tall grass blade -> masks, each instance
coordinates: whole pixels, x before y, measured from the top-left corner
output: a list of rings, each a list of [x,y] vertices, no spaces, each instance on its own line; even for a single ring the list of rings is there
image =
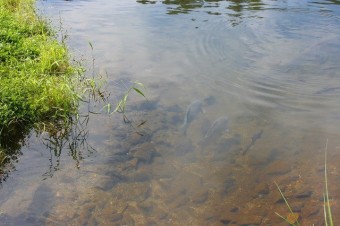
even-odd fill
[[[327,155],[328,143],[328,139],[326,140],[325,151],[325,194],[325,199],[324,204],[327,205],[326,213],[325,213],[327,217],[326,218],[326,222],[325,220],[326,226],[328,222],[331,225],[329,226],[333,226],[332,214],[330,204],[328,188],[327,168]]]
[[[274,182],[277,187],[279,191],[287,206],[290,212],[293,213],[293,212],[288,202],[285,197],[280,188],[276,182]]]
[[[291,214],[294,214],[287,200],[281,190],[277,183],[274,180],[274,182],[278,189],[280,193],[282,198],[284,199],[285,203],[289,210]],[[295,226],[300,226],[300,223],[297,221],[293,223],[292,223],[286,218],[285,218],[279,214],[277,212],[276,214],[290,224],[294,226],[297,225]]]
[[[324,214],[325,226],[328,226],[327,216],[326,203],[326,199],[325,194],[323,194],[324,206],[323,205]]]
[[[115,109],[114,112],[118,112],[119,109],[121,109],[121,107],[123,100],[120,100]]]

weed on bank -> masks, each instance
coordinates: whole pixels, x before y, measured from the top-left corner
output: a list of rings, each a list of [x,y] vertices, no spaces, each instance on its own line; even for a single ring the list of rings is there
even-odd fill
[[[71,115],[75,114],[78,108],[79,96],[76,87],[78,76],[75,76],[79,70],[70,64],[70,58],[68,54],[66,46],[56,40],[55,34],[46,21],[39,17],[35,12],[35,0],[0,0],[0,115],[0,145],[4,146],[4,144],[12,135],[18,131],[39,126],[47,122],[67,121]],[[0,163],[3,162],[0,158]]]

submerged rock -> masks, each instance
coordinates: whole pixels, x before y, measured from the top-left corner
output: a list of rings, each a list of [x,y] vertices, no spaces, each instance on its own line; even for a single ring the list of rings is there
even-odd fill
[[[108,191],[110,190],[119,183],[123,181],[122,179],[117,177],[112,177],[114,178],[108,178],[105,180],[99,182],[101,183],[98,183],[96,187],[104,191]]]
[[[152,214],[154,209],[155,209],[155,206],[153,202],[149,201],[145,201],[140,203],[137,205],[138,211],[139,209],[139,212],[143,213],[143,214],[148,216]]]
[[[240,146],[241,140],[241,136],[237,134],[233,136],[233,137],[225,139],[220,139],[218,143],[216,144],[215,145],[213,150],[212,150],[214,153],[214,157],[213,155],[214,160],[220,160],[224,161],[228,160],[229,161],[234,161],[230,157],[231,154],[241,152],[241,148]]]
[[[230,212],[235,213],[236,213],[241,209],[238,207],[234,207],[230,209]]]
[[[123,214],[121,213],[116,213],[114,215],[113,213],[110,217],[112,223],[113,222],[119,221],[123,218]]]
[[[176,156],[182,156],[186,155],[186,154],[194,151],[195,149],[195,148],[189,140],[183,139],[178,139],[177,143],[174,148]]]
[[[151,143],[145,143],[136,146],[129,151],[129,155],[138,160],[138,163],[146,163],[148,164],[152,162],[153,157],[155,157],[157,153],[153,144]]]
[[[262,225],[262,218],[261,216],[251,215],[244,215],[240,217],[242,218],[237,220],[237,225],[241,225],[254,226],[258,226]]]
[[[224,183],[223,188],[224,195],[228,195],[236,186],[236,182],[234,178],[230,177],[231,178],[227,178]]]
[[[308,218],[315,215],[319,214],[320,210],[320,206],[316,205],[305,205],[302,209],[301,214],[303,218]]]
[[[267,183],[261,183],[259,184],[255,187],[255,191],[259,196],[264,195],[270,194],[269,193],[269,187]]]
[[[139,133],[135,132],[131,134],[126,141],[128,144],[132,145],[136,145],[142,142],[144,142],[142,141],[146,139]]]
[[[206,202],[206,201],[208,197],[208,192],[206,191],[200,191],[202,192],[198,192],[193,195],[191,199],[193,203],[197,204],[201,204],[205,202]]]
[[[189,201],[189,198],[187,196],[183,195],[181,196],[179,196],[172,201],[169,205],[170,207],[175,209],[178,208],[185,206]]]
[[[124,214],[124,216],[122,220],[121,221],[121,225],[135,225],[135,222],[133,218],[128,214]]]
[[[129,176],[129,181],[132,182],[143,182],[150,181],[152,179],[152,175],[150,171],[151,170],[139,170],[139,171],[134,173]]]
[[[282,175],[287,173],[291,171],[291,165],[284,161],[278,160],[273,162],[266,168],[266,174],[271,175]]]
[[[155,100],[150,100],[144,101],[138,105],[135,105],[132,109],[132,110],[141,111],[149,111],[156,110],[159,106],[159,100],[157,99]]]
[[[231,222],[231,220],[225,219],[221,219],[220,222],[224,225],[229,225]]]
[[[301,191],[297,191],[296,195],[295,193],[295,198],[301,199],[306,198],[312,197],[311,196],[313,192],[310,190],[299,190]]]
[[[293,212],[301,212],[302,208],[304,207],[304,203],[302,202],[300,203],[291,203],[290,206]]]
[[[165,219],[168,215],[169,214],[165,211],[159,208],[156,208],[153,212],[153,216],[157,219],[161,220]]]

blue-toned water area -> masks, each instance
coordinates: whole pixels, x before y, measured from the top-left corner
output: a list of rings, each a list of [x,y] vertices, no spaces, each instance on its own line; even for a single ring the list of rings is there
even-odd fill
[[[86,68],[86,76],[95,77],[107,98],[103,101],[96,98],[81,104],[80,115],[86,117],[66,136],[59,136],[63,132],[37,134],[33,130],[17,150],[16,158],[7,166],[8,170],[1,176],[0,199],[0,225],[211,225],[289,225],[280,215],[293,224],[310,225],[324,225],[325,166],[328,178],[327,184],[334,225],[340,224],[340,1],[334,0],[144,0],[39,0],[36,13],[50,20],[59,40],[65,42],[74,58]],[[145,97],[136,92],[129,92],[124,113],[107,114],[107,102],[113,109],[129,88],[136,85]],[[289,202],[289,209],[283,197]]]

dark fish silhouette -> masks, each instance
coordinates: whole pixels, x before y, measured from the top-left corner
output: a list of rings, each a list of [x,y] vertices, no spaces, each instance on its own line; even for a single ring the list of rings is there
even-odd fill
[[[182,134],[186,134],[187,129],[191,122],[196,118],[198,114],[203,112],[202,103],[201,101],[197,100],[193,102],[187,107],[186,113],[184,119],[184,121],[180,129],[180,131]]]
[[[203,137],[206,139],[214,136],[218,134],[219,136],[222,132],[227,131],[228,131],[228,128],[229,122],[227,117],[221,117],[217,119],[216,119],[210,127],[207,132],[205,136]]]
[[[251,142],[243,152],[242,154],[245,155],[248,151],[255,143],[258,139],[260,139],[263,133],[263,130],[260,131],[256,133],[252,136],[252,140]]]

